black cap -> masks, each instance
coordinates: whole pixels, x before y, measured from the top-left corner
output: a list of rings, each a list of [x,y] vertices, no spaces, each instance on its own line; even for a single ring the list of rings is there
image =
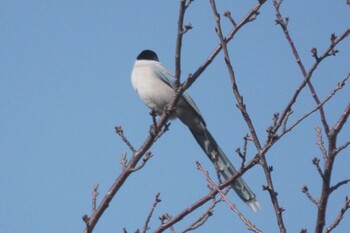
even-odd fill
[[[137,60],[150,60],[159,61],[157,54],[154,51],[150,50],[145,50],[143,51],[138,55]]]

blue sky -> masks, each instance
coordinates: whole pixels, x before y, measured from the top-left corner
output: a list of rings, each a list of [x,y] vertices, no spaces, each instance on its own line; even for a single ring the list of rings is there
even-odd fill
[[[151,120],[148,109],[138,98],[130,83],[130,75],[134,60],[140,51],[147,48],[155,50],[163,64],[173,71],[178,9],[178,1],[0,1],[0,20],[2,24],[0,31],[0,159],[0,182],[1,188],[0,229],[5,233],[34,232],[38,233],[81,232],[85,228],[80,216],[90,212],[92,185],[99,183],[100,199],[121,171],[119,161],[122,153],[131,154],[126,146],[114,132],[114,125],[122,125],[125,135],[138,148],[147,136]],[[141,171],[131,176],[96,227],[95,232],[121,232],[124,226],[131,232],[143,225],[156,193],[161,192],[161,201],[151,222],[151,232],[159,225],[158,216],[166,212],[173,216],[207,193],[205,179],[195,166],[197,160],[214,176],[214,169],[189,132],[179,121],[174,121],[169,132],[158,141],[151,150],[155,155]],[[274,23],[275,15],[272,4],[269,0],[262,8],[258,18],[240,31],[229,46],[239,86],[261,140],[265,141],[266,129],[271,123],[273,113],[282,110],[301,81],[302,77],[280,28]],[[287,210],[284,214],[287,230],[298,233],[302,227],[313,232],[316,216],[315,207],[300,191],[302,185],[307,184],[312,194],[317,197],[320,191],[320,179],[311,162],[312,158],[321,154],[316,145],[314,127],[321,125],[318,114],[314,114],[274,146],[267,159],[274,168],[273,176],[280,203]],[[248,131],[236,106],[221,54],[189,90],[203,115],[209,128],[221,146],[237,165],[241,162],[234,151],[242,145],[244,136]],[[289,29],[307,69],[314,63],[309,50],[316,46],[321,53],[328,46],[331,33],[341,34],[350,24],[350,7],[343,1],[310,1],[286,1],[281,8],[282,13],[290,18]],[[194,1],[187,13],[185,22],[191,22],[193,29],[184,36],[182,78],[197,69],[219,42],[214,30],[215,23],[208,1]],[[244,176],[258,197],[263,209],[255,215],[232,193],[228,196],[255,225],[266,232],[278,232],[268,194],[260,189],[265,182],[262,168],[256,167]],[[350,44],[348,39],[339,46],[340,54],[323,62],[312,81],[321,99],[325,98],[335,85],[350,69]],[[242,232],[246,228],[226,204],[220,204],[207,224],[195,232]],[[330,126],[334,124],[350,99],[349,84],[325,107]],[[227,1],[218,3],[219,11],[230,10],[237,21],[254,5],[256,1]],[[290,123],[299,118],[316,105],[306,89],[297,101]],[[340,188],[330,200],[328,225],[338,212],[350,190],[349,185]],[[334,183],[349,177],[349,148],[335,162]],[[174,227],[178,232],[193,221],[206,208],[202,208]],[[344,127],[339,139],[339,144],[349,140],[350,130],[349,124]],[[350,228],[349,213],[335,232],[342,232]],[[250,158],[256,153],[251,144],[247,152]],[[231,27],[229,22],[222,22],[226,33]]]

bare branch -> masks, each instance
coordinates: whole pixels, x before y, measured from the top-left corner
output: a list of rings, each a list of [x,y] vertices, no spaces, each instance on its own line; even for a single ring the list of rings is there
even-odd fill
[[[331,192],[335,191],[337,189],[341,186],[347,184],[349,181],[350,183],[350,178],[348,178],[344,180],[339,182],[335,185],[331,187]]]
[[[309,200],[317,206],[318,206],[318,201],[312,197],[313,196],[309,193],[308,188],[305,184],[302,188],[302,192],[306,195]]]
[[[282,132],[285,132],[287,129],[287,124],[289,117],[289,116],[293,114],[293,111],[289,111],[286,116],[284,122],[283,120],[283,125]]]
[[[160,194],[159,192],[155,195],[155,199],[154,201],[151,209],[147,217],[146,221],[144,225],[143,230],[142,232],[145,233],[149,230],[149,226],[148,226],[154,211],[159,202],[161,202],[161,199],[159,198]]]
[[[93,214],[96,210],[96,204],[97,198],[99,194],[98,190],[99,184],[95,184],[93,187],[92,196],[92,212]]]
[[[191,1],[183,0],[181,0],[180,5],[178,21],[178,27],[176,44],[175,59],[175,88],[177,88],[180,86],[181,66],[181,56],[182,40],[183,36],[186,32],[192,28],[192,24],[187,25],[184,30],[184,20],[185,12],[188,6],[190,5]]]
[[[322,136],[322,132],[320,127],[315,127],[317,140],[316,143],[321,151],[324,159],[326,159],[327,155],[327,152],[324,146],[324,142]]]
[[[213,209],[215,208],[216,204],[222,201],[222,198],[215,198],[212,203],[202,215],[200,216],[191,224],[184,230],[180,233],[185,233],[197,229],[203,225],[213,214]],[[230,190],[230,188],[227,188],[224,192],[225,196]]]
[[[277,137],[279,138],[283,137],[282,136],[290,131],[308,117],[319,109],[319,107],[325,105],[337,92],[343,88],[346,82],[349,78],[350,77],[350,73],[349,73],[339,82],[338,82],[336,86],[329,94],[320,104],[316,106],[310,111],[303,116],[297,120],[288,128],[284,129],[282,133]]]
[[[325,225],[326,211],[330,194],[334,191],[330,185],[331,175],[332,175],[333,167],[336,156],[338,152],[336,148],[336,142],[338,134],[341,130],[347,119],[350,114],[350,103],[346,108],[341,116],[337,122],[332,128],[327,135],[328,137],[328,153],[326,158],[324,167],[323,171],[324,177],[322,187],[321,195],[318,207],[318,213],[315,233],[321,233],[323,230]]]
[[[216,31],[218,36],[220,40],[221,46],[223,50],[225,62],[230,76],[232,88],[234,94],[237,101],[237,105],[242,114],[244,119],[247,124],[254,143],[257,148],[258,151],[261,151],[262,148],[257,135],[251,119],[246,109],[246,107],[243,101],[243,98],[240,93],[238,89],[237,85],[233,68],[231,63],[230,58],[227,47],[227,42],[223,35],[221,27],[220,18],[220,16],[216,8],[215,2],[214,0],[210,0],[216,23]]]
[[[159,228],[154,231],[154,233],[161,233],[181,220],[186,216],[191,213],[204,204],[209,201],[213,199],[218,193],[219,192],[215,189],[208,194],[204,196],[186,208],[184,210],[167,222],[158,227]],[[246,171],[250,169],[257,164],[259,160],[259,156],[255,156],[254,158],[247,163],[246,163],[245,167],[239,170],[235,175],[218,186],[219,189],[221,190],[229,186],[239,177],[243,175]]]
[[[319,57],[317,54],[317,49],[315,48],[312,49],[312,53],[316,60],[316,61],[309,71],[307,72],[301,60],[297,50],[287,28],[289,18],[283,19],[283,18],[280,12],[280,6],[282,1],[273,0],[276,12],[276,17],[277,17],[276,21],[281,27],[283,31],[292,50],[293,54],[300,69],[304,78],[302,85],[298,88],[294,95],[292,99],[285,109],[280,120],[281,124],[295,102],[300,92],[305,86],[307,84],[314,99],[317,105],[320,106],[319,109],[320,114],[322,123],[324,128],[327,135],[329,131],[329,128],[322,105],[320,105],[320,101],[310,80],[313,73],[324,58],[325,58],[336,53],[335,46],[344,39],[350,34],[350,27],[340,36],[337,38],[334,34],[331,38],[331,43],[328,49]],[[280,127],[278,126],[275,131]]]
[[[197,168],[203,173],[207,180],[208,184],[216,190],[217,190],[223,200],[227,203],[231,210],[233,210],[247,227],[248,230],[258,233],[262,233],[263,232],[254,225],[237,209],[235,205],[226,198],[226,196],[216,184],[212,180],[209,176],[207,170],[206,172],[198,161],[195,163],[197,164]]]
[[[213,211],[212,211],[215,206],[216,205],[211,205],[207,210],[207,211],[200,216],[189,226],[180,233],[184,233],[195,230],[204,225],[208,218],[213,215]]]
[[[340,131],[347,120],[350,114],[350,102],[343,112],[341,116],[335,125],[334,127],[333,125],[332,131],[328,134],[330,138],[331,137],[335,137]]]
[[[131,168],[132,172],[135,172],[139,170],[144,167],[144,166],[149,159],[153,156],[152,152],[147,152],[144,156],[142,160],[142,162],[139,166],[132,169]]]
[[[283,0],[276,0],[274,1],[273,2],[274,6],[278,11],[280,7],[280,5],[281,5]]]
[[[244,167],[244,164],[246,160],[247,149],[248,141],[251,141],[251,137],[247,134],[244,138],[243,151],[242,153],[240,148],[238,148],[236,149],[236,153],[239,155],[242,160],[241,164],[241,168]]]
[[[326,229],[325,233],[329,233],[330,232],[339,225],[339,224],[343,218],[345,213],[350,209],[350,196],[347,196],[345,199],[345,200],[344,204],[337,217],[330,226]]]
[[[172,216],[167,213],[165,213],[159,218],[160,220],[162,225],[167,223],[167,222],[171,221],[172,217]],[[169,228],[169,229],[171,233],[175,233],[175,231],[173,226],[172,224]]]
[[[136,150],[124,135],[123,130],[121,126],[116,126],[115,129],[116,132],[126,144],[133,153],[137,152],[136,151]]]
[[[223,50],[225,62],[230,76],[232,88],[234,94],[237,102],[237,105],[250,131],[251,136],[257,150],[259,154],[260,162],[264,170],[265,176],[268,184],[268,188],[271,200],[273,204],[280,231],[284,233],[286,230],[283,219],[282,214],[284,209],[279,205],[276,193],[278,193],[274,189],[273,183],[271,175],[272,168],[268,164],[266,158],[255,129],[251,119],[248,113],[242,97],[238,89],[233,68],[231,63],[230,58],[227,47],[227,42],[223,36],[220,21],[220,16],[216,9],[215,0],[210,0],[216,23],[216,31],[220,41]],[[274,135],[274,130],[270,135]],[[266,146],[264,149],[268,149]],[[275,137],[271,137],[272,139]]]
[[[312,161],[314,165],[315,165],[318,172],[322,179],[323,181],[325,178],[324,174],[319,164],[320,161],[321,160],[315,157]]]
[[[277,111],[273,116],[273,124],[267,128],[266,133],[267,131],[267,143],[270,144],[274,143],[278,138],[278,136],[276,134],[275,129],[277,125],[279,117],[279,113]],[[284,125],[287,123],[287,119],[283,122],[285,122]],[[288,116],[290,115],[289,113]]]
[[[120,164],[122,165],[122,166],[123,171],[126,167],[127,163],[126,153],[123,153],[121,156]]]
[[[217,46],[209,56],[203,63],[183,84],[183,89],[185,90],[189,88],[195,81],[206,69],[211,63],[222,49],[222,45],[220,42]],[[228,43],[240,29],[248,23],[249,23],[253,15],[257,15],[257,13],[262,6],[266,3],[266,0],[259,0],[255,5],[240,21],[228,34],[224,39],[225,39],[226,43]]]
[[[229,19],[233,26],[235,27],[237,24],[234,20],[232,16],[230,11],[225,11],[224,14],[225,17]]]
[[[213,151],[212,154],[212,161],[213,161],[215,166],[216,174],[219,184],[223,183],[222,182],[221,176],[220,169],[217,162],[218,162],[217,152],[215,151]],[[211,190],[211,187],[208,188]]]
[[[342,150],[348,148],[346,147],[350,145],[350,141],[347,141],[347,142],[340,146],[335,150],[336,155],[337,154]]]

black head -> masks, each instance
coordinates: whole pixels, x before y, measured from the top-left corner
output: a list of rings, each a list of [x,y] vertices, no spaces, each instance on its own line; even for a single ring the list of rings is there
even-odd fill
[[[150,60],[159,61],[157,54],[154,51],[150,50],[145,50],[143,51],[138,55],[137,60]]]

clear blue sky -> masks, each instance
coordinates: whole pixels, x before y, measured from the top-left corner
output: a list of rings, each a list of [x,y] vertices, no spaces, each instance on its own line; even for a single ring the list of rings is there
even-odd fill
[[[101,196],[105,193],[121,170],[120,155],[125,152],[130,156],[130,151],[114,132],[114,125],[122,125],[126,135],[136,148],[146,139],[151,121],[149,111],[139,99],[131,86],[130,75],[134,60],[140,51],[147,48],[157,51],[161,62],[174,72],[174,55],[179,1],[15,1],[0,1],[0,162],[0,233],[36,232],[40,233],[82,232],[84,228],[81,216],[91,211],[91,187],[99,182]],[[154,156],[141,171],[131,176],[116,197],[96,228],[95,233],[121,232],[124,226],[131,232],[142,227],[157,192],[161,192],[161,202],[151,223],[152,231],[159,225],[158,216],[165,212],[174,216],[207,192],[205,179],[195,166],[196,159],[214,176],[214,169],[189,132],[180,122],[174,121],[170,130],[152,149]],[[259,17],[239,32],[229,47],[240,88],[260,137],[263,143],[274,112],[281,111],[302,79],[299,71],[280,28],[274,23],[275,15],[271,0],[262,7]],[[315,223],[315,207],[300,191],[302,185],[307,184],[314,196],[318,197],[320,180],[311,162],[312,158],[321,154],[315,143],[314,127],[320,125],[319,117],[316,113],[278,143],[268,154],[268,160],[274,168],[273,176],[281,205],[287,210],[284,214],[286,226],[289,232],[299,232],[302,227],[312,231]],[[220,55],[189,90],[207,122],[208,127],[221,146],[237,165],[240,161],[234,151],[242,145],[242,139],[248,131],[235,105],[226,68]],[[316,46],[321,53],[328,45],[331,33],[341,34],[350,24],[350,8],[344,0],[326,1],[286,1],[281,9],[284,14],[290,17],[289,29],[305,65],[309,67],[315,61],[310,55],[310,49]],[[195,71],[218,43],[212,14],[208,1],[194,1],[188,11],[185,22],[191,22],[194,28],[184,36],[182,77]],[[256,167],[244,176],[261,201],[262,210],[254,215],[233,193],[228,196],[246,216],[258,227],[266,232],[278,232],[268,193],[261,191],[261,185],[265,184],[262,168]],[[350,68],[350,46],[349,39],[339,46],[340,53],[324,62],[316,73],[313,82],[322,100]],[[196,232],[243,232],[246,228],[226,204],[220,204],[207,224]],[[348,84],[325,109],[331,126],[350,100],[350,90]],[[256,1],[218,1],[219,11],[230,10],[237,22]],[[328,225],[336,215],[350,189],[349,185],[341,188],[330,200]],[[349,148],[337,160],[333,183],[349,177]],[[291,122],[310,110],[315,105],[306,89],[297,102]],[[205,209],[201,209],[174,227],[179,232]],[[333,232],[344,232],[350,228],[349,212],[340,226]],[[349,140],[350,129],[349,124],[344,127],[338,144]],[[251,146],[248,151],[250,159],[256,152]],[[227,33],[231,24],[224,22],[224,29]]]

